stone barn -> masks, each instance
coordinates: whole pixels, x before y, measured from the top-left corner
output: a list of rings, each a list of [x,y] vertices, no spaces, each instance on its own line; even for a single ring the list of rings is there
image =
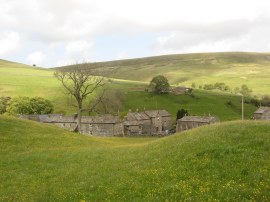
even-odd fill
[[[124,135],[123,126],[123,122],[118,118],[120,117],[109,115],[104,115],[102,116],[82,116],[82,121],[81,119],[82,127],[82,133],[85,134],[96,136],[122,136]],[[55,125],[62,128],[66,129],[70,131],[74,131],[76,127],[77,123],[77,117],[75,116],[65,116],[54,114],[50,114],[48,115],[24,115],[20,117],[23,118],[36,121],[38,121],[44,123]]]
[[[143,112],[129,112],[125,118],[124,119],[124,131],[126,135],[138,135],[147,134],[151,134],[151,119]]]
[[[179,132],[187,130],[198,127],[205,125],[208,125],[213,124],[217,122],[219,122],[218,118],[217,118],[213,116],[186,116],[182,118],[177,120],[176,132]]]
[[[124,121],[124,128],[125,134],[130,135],[143,135],[147,134],[148,135],[163,134],[165,133],[172,128],[172,119],[170,113],[169,113],[165,110],[150,110],[152,111],[134,112],[129,112],[125,118]]]
[[[151,122],[151,133],[149,134],[160,134],[165,133],[172,128],[172,118],[170,113],[165,110],[153,110],[151,111],[145,111],[145,115],[146,113],[149,118],[150,118]]]
[[[270,107],[261,107],[255,111],[253,115],[254,115],[254,119],[257,120],[270,120]]]

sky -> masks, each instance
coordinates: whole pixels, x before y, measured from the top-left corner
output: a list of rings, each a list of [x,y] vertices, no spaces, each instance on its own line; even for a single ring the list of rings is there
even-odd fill
[[[35,64],[41,67],[52,67],[72,64],[80,62],[95,62],[144,57],[168,54],[175,54],[203,52],[245,51],[250,52],[270,52],[270,0],[112,0],[0,0],[0,59],[13,61],[31,65]]]

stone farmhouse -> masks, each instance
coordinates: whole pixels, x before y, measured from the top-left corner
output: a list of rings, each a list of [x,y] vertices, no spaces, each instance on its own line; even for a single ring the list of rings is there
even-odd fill
[[[187,130],[198,127],[205,125],[208,125],[213,124],[219,122],[218,118],[217,118],[213,116],[185,116],[182,118],[177,120],[176,131],[177,132],[179,132]]]
[[[81,121],[82,123],[82,133],[85,134],[97,136],[123,136],[124,134],[123,128],[123,124],[122,120],[119,119],[119,117],[110,115],[104,115],[102,116],[83,116]],[[74,131],[76,127],[77,120],[77,116],[63,116],[59,114],[50,114],[46,115],[22,115],[21,118],[32,120],[44,123],[55,125],[62,128],[72,131]]]
[[[98,136],[112,136],[135,135],[145,135],[164,134],[167,130],[171,129],[172,125],[171,115],[165,110],[153,110],[155,111],[133,112],[129,112],[123,121],[117,116],[110,115],[96,116],[83,116],[81,121],[82,125],[82,133],[84,134]],[[74,131],[76,127],[77,123],[77,116],[64,116],[60,114],[49,114],[47,115],[21,115],[20,118],[27,119],[53,125],[66,129],[70,131]]]
[[[127,115],[124,119],[124,130],[126,135],[137,135],[148,134],[152,135],[157,134],[164,134],[169,131],[172,127],[172,118],[170,113],[165,110],[150,110],[152,111],[134,112],[129,112]]]
[[[257,120],[270,120],[270,107],[260,107],[259,109],[254,112],[254,119]]]

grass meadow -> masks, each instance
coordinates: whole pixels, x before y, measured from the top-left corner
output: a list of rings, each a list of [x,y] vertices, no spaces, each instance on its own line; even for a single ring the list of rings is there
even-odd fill
[[[91,137],[75,134],[56,127],[4,116],[0,116],[0,201],[179,201],[183,200],[196,201],[270,201],[270,126],[268,122],[236,121],[198,128],[190,131],[163,138],[109,138]]]
[[[241,119],[241,98],[232,94],[217,92],[219,91],[208,91],[196,90],[193,92],[193,96],[187,95],[182,95],[178,96],[172,95],[155,95],[143,90],[148,84],[147,82],[131,81],[116,79],[110,84],[111,88],[121,89],[124,93],[124,101],[122,106],[119,110],[123,116],[128,112],[129,108],[134,111],[138,109],[143,110],[166,109],[175,117],[178,109],[184,108],[188,110],[191,115],[209,115],[209,114],[218,116],[222,121],[227,120]],[[76,109],[71,104],[71,100],[69,96],[65,94],[60,82],[53,76],[53,70],[30,67],[22,64],[0,61],[0,96],[9,96],[13,97],[18,96],[27,96],[31,97],[38,96],[51,100],[55,107],[55,113],[61,113],[72,114],[76,113]],[[256,107],[245,103],[245,118],[250,119]],[[232,105],[228,105],[228,101],[232,103]],[[95,94],[89,98],[92,99]]]

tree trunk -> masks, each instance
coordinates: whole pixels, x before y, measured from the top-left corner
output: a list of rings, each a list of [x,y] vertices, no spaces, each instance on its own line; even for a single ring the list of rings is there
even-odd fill
[[[78,101],[78,105],[77,116],[77,127],[76,125],[77,132],[82,133],[81,121],[82,115],[82,103]]]
[[[82,111],[81,109],[78,109],[77,123],[78,132],[81,133],[82,133],[81,127],[81,123]]]

